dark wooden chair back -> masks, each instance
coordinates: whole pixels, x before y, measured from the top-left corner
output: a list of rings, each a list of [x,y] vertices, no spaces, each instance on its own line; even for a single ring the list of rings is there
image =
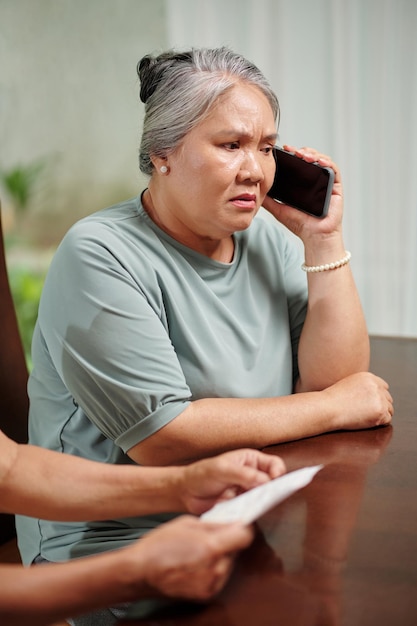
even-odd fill
[[[0,204],[0,429],[9,437],[20,443],[27,443],[28,407],[27,384],[28,372],[23,348],[19,332],[15,310],[10,288],[6,264],[4,241],[1,219],[1,202]],[[4,543],[15,536],[14,515],[0,514],[0,544]]]

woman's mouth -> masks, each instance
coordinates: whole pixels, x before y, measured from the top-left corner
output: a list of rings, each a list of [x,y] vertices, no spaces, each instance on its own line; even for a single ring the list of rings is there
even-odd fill
[[[238,195],[231,199],[231,202],[237,207],[246,209],[251,211],[256,208],[257,204],[257,199],[256,194],[244,193]]]

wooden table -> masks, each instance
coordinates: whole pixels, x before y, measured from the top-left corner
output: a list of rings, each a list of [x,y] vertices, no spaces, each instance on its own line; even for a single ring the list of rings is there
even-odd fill
[[[417,340],[374,337],[372,341],[372,371],[388,380],[395,403],[393,426],[364,431],[334,433],[268,448],[268,452],[282,456],[289,470],[320,463],[326,464],[311,484],[265,515],[258,523],[259,532],[252,546],[240,556],[230,582],[219,596],[205,607],[171,606],[150,617],[123,622],[127,625],[167,626],[417,626]]]

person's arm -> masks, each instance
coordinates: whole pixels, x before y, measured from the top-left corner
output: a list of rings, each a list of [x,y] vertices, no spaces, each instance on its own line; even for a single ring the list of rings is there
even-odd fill
[[[316,435],[334,430],[367,428],[390,423],[393,412],[393,403],[386,381],[368,372],[363,372],[346,377],[323,391],[309,392],[274,398],[239,398],[227,399],[219,398],[196,400],[182,413],[163,428],[128,451],[129,456],[137,462],[152,465],[157,458],[160,465],[199,458],[229,449],[251,446],[257,448]]]
[[[186,511],[199,514],[211,507],[217,500],[234,494],[236,490],[247,490],[283,473],[286,468],[279,458],[249,450],[241,450],[185,467],[153,468],[111,465],[89,461],[78,457],[54,452],[31,445],[20,445],[9,439],[0,430],[0,510],[48,519],[72,521],[141,515],[151,512]]]
[[[221,589],[229,577],[236,552],[248,546],[253,537],[253,529],[236,524],[231,525],[209,524],[194,518],[181,517],[151,532],[130,547],[93,557],[88,557],[61,564],[47,564],[27,569],[16,565],[0,565],[0,622],[12,626],[24,626],[28,623],[34,626],[50,624],[55,621],[85,613],[102,607],[146,597],[164,595],[195,600],[207,600]]]
[[[298,359],[300,377],[296,391],[308,391],[325,389],[348,375],[368,370],[370,350],[366,323],[349,262],[338,269],[319,272],[308,272],[308,309],[299,344]],[[309,162],[317,161],[324,166],[332,167],[336,173],[328,215],[323,219],[318,219],[276,202],[267,197],[264,202],[265,208],[300,238],[304,243],[305,262],[306,266],[319,266],[342,260],[346,254],[342,231],[343,201],[342,181],[339,170],[331,159],[310,148],[298,149],[292,146],[286,147]]]

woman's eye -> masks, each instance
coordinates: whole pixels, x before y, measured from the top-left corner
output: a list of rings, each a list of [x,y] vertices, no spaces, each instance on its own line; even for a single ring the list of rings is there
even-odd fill
[[[239,149],[240,146],[239,142],[230,142],[223,145],[228,149],[234,150]]]
[[[267,146],[261,150],[266,154],[268,154],[272,152],[273,148],[272,146]]]

